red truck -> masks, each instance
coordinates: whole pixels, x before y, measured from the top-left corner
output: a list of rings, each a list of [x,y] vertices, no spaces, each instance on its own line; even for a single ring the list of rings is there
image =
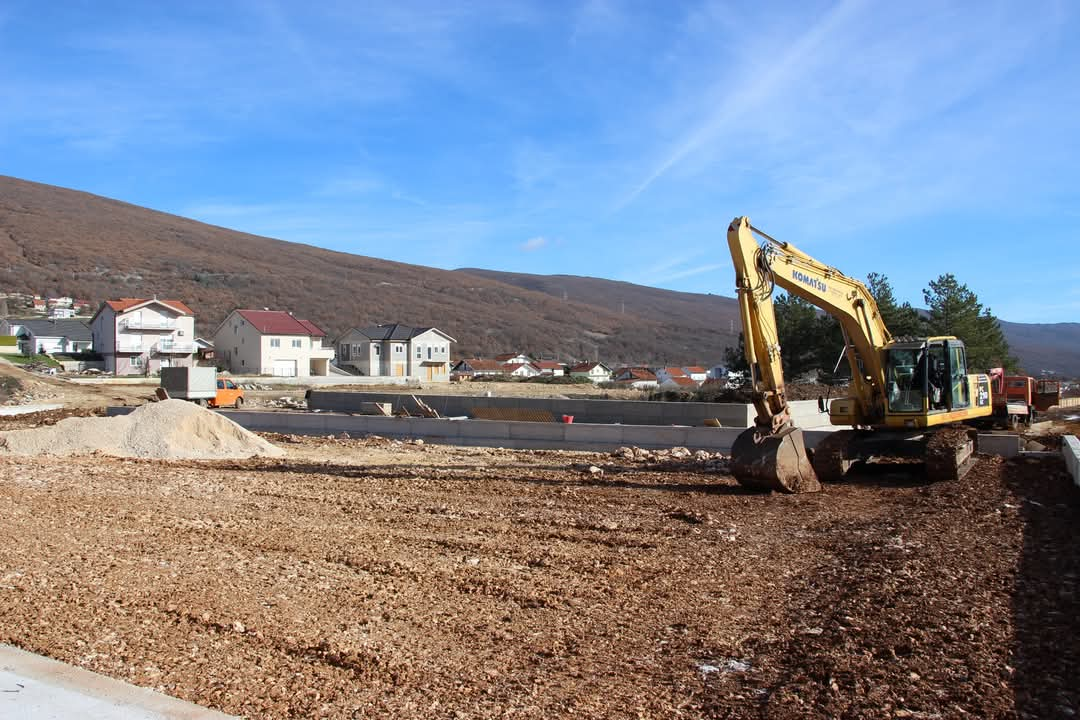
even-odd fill
[[[1003,422],[1014,430],[1022,424],[1030,426],[1038,415],[1061,403],[1061,383],[1056,380],[1038,380],[1029,376],[1015,376],[1005,375],[1003,368],[992,368],[989,373],[990,377],[994,411],[993,416],[998,422]]]

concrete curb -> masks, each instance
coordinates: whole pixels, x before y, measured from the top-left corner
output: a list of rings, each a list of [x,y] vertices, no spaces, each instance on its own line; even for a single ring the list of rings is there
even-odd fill
[[[1080,440],[1075,436],[1064,436],[1062,444],[1062,453],[1065,459],[1066,466],[1072,477],[1076,485],[1080,488]]]
[[[0,645],[0,717],[21,718],[94,718],[98,720],[225,720],[235,717],[147,689],[139,687],[7,645]]]
[[[10,406],[0,407],[0,416],[11,416],[60,409],[65,406],[61,403],[54,403],[50,404],[39,404],[16,406]]]

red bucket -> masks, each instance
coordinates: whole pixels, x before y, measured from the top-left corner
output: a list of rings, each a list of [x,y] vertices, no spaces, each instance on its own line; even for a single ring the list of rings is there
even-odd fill
[[[568,424],[569,424],[573,423],[574,419],[574,415],[562,415],[562,422]]]

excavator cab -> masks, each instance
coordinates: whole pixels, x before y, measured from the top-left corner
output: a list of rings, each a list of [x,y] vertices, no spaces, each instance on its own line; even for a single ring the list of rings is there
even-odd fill
[[[971,390],[967,373],[966,349],[962,341],[956,338],[927,338],[892,343],[885,349],[886,400],[888,413],[892,415],[925,416],[968,408],[972,405]],[[908,427],[924,426],[925,423],[907,422]]]

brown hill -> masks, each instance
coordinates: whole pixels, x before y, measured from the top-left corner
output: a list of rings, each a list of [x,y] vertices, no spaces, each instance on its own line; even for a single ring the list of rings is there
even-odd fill
[[[613,363],[706,363],[719,360],[732,335],[677,314],[665,319],[663,312],[625,313],[574,298],[567,299],[483,277],[343,253],[246,234],[81,192],[0,176],[0,290],[83,297],[95,302],[118,296],[164,296],[181,298],[195,310],[200,333],[209,333],[234,307],[267,307],[290,310],[321,325],[333,335],[352,326],[386,322],[437,326],[457,338],[456,356],[489,356],[509,350],[526,350],[564,359],[601,359]],[[664,293],[639,287],[638,292]]]
[[[96,303],[110,297],[155,295],[182,298],[195,310],[200,333],[209,333],[234,307],[267,307],[290,310],[319,323],[333,335],[352,326],[386,322],[438,326],[459,340],[454,356],[488,356],[507,351],[529,351],[563,359],[601,359],[609,363],[708,365],[722,360],[724,348],[734,344],[739,328],[736,302],[729,297],[675,292],[596,278],[560,275],[544,276],[473,269],[446,271],[349,254],[247,234],[76,191],[0,176],[0,290],[83,297]],[[1080,323],[1038,324],[1002,323],[1011,346],[1029,372],[1050,369],[1069,376],[1080,376]],[[717,277],[717,288],[730,288],[731,277]]]

